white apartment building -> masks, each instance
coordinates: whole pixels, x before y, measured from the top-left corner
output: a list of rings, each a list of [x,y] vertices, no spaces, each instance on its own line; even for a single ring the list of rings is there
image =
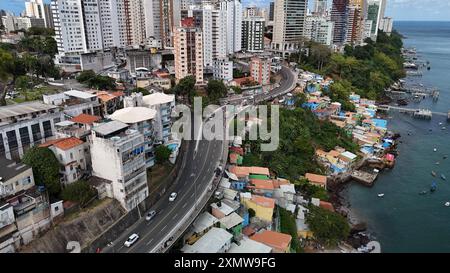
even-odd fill
[[[264,52],[264,37],[265,19],[262,17],[244,17],[242,23],[242,50],[252,52]]]
[[[203,24],[202,28],[203,32],[203,41],[204,63],[204,67],[211,67],[213,64],[213,60],[223,58],[225,58],[227,54],[227,46],[226,35],[224,35],[227,29],[226,26],[227,24],[225,11],[219,9],[215,9],[212,5],[205,5],[203,8]]]
[[[143,97],[143,105],[152,109],[156,111],[154,126],[157,140],[161,141],[164,143],[168,142],[171,135],[171,128],[172,124],[171,115],[172,111],[175,106],[175,95],[170,95],[162,93],[157,92]]]
[[[295,49],[296,45],[300,41],[303,34],[304,24],[307,8],[307,0],[275,0],[274,13],[274,24],[272,46],[274,50],[285,55]]]
[[[7,15],[9,16],[3,16],[1,17],[2,25],[4,26],[6,33],[19,30],[27,30],[32,27],[38,27],[43,28],[45,27],[45,23],[44,19],[40,18],[30,17],[19,17],[13,16]]]
[[[391,17],[384,17],[381,21],[380,26],[379,24],[379,29],[388,34],[389,35],[391,34],[393,27],[393,18]]]
[[[308,39],[324,45],[330,46],[331,47],[333,43],[334,25],[332,21],[327,20],[327,18],[322,16],[311,15],[306,17],[303,36]]]
[[[65,138],[52,140],[42,144],[39,146],[49,148],[55,155],[57,159],[61,165],[60,169],[61,179],[61,183],[65,186],[70,184],[79,180],[87,169],[87,163],[86,152],[88,152],[88,144],[81,140],[77,138],[73,137]]]
[[[232,81],[233,79],[233,62],[226,58],[222,59],[215,59],[213,62],[213,78],[217,80],[221,80],[227,82]]]
[[[148,40],[152,36],[156,44],[157,43],[158,47],[162,47],[162,36],[161,21],[160,0],[145,0],[144,5],[145,22],[146,28],[146,36]]]
[[[103,48],[107,49],[114,47],[122,47],[126,46],[124,14],[125,10],[124,1],[122,0],[98,0],[100,16],[102,37],[103,43]]]
[[[155,164],[154,147],[155,133],[153,124],[155,120],[157,114],[156,110],[145,107],[128,107],[115,111],[112,115],[108,116],[113,120],[128,124],[130,129],[133,129],[138,131],[144,136],[144,140],[145,150],[144,149],[146,167],[148,168],[153,166]]]
[[[117,199],[125,209],[129,211],[134,208],[148,196],[148,191],[145,161],[145,143],[144,136],[136,130],[129,129],[127,124],[117,121],[111,121],[100,125],[93,128],[90,140],[90,146],[93,175],[111,181],[106,185],[108,196]]]
[[[174,42],[175,76],[177,82],[187,76],[191,75],[196,78],[196,84],[203,84],[203,37],[202,30],[194,26],[194,18],[188,17],[182,21],[182,26],[175,28]]]
[[[51,13],[50,5],[49,4],[45,4],[43,0],[29,0],[25,2],[25,13],[26,17],[31,17],[35,18],[44,19],[44,23],[45,27],[49,28],[53,28],[54,27],[53,23],[53,19]]]
[[[220,9],[226,12],[226,22],[227,27],[226,31],[227,43],[227,54],[232,54],[241,51],[242,39],[242,23],[243,11],[242,4],[240,0],[225,0],[220,2]]]
[[[27,149],[33,146],[54,138],[55,134],[55,124],[64,119],[63,113],[59,107],[45,104],[39,101],[29,102],[5,106],[1,106],[0,117],[0,157],[4,157],[15,160],[19,160]]]

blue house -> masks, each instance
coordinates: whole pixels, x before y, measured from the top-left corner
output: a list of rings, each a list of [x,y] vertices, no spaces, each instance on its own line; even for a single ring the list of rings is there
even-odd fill
[[[246,187],[247,183],[243,181],[232,181],[231,184],[231,188],[239,191],[243,190]]]

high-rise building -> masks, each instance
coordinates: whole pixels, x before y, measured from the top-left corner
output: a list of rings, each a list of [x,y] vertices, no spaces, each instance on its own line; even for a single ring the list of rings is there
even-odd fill
[[[260,17],[244,17],[242,23],[242,50],[252,52],[264,52],[264,34],[265,22],[264,18]]]
[[[367,0],[367,20],[368,20],[372,21],[371,38],[374,40],[376,40],[380,23],[383,17],[383,11],[385,4],[385,0]]]
[[[313,10],[315,14],[321,15],[325,15],[327,11],[327,0],[315,0],[314,5],[314,10]]]
[[[257,82],[261,85],[266,85],[270,84],[271,68],[271,61],[267,58],[254,57],[251,59],[250,66],[250,73],[254,80]]]
[[[203,39],[202,30],[194,26],[194,18],[188,17],[181,21],[181,26],[175,28],[174,37],[174,46],[175,68],[175,77],[177,82],[187,76],[191,75],[195,77],[197,84],[203,84]]]
[[[53,19],[51,13],[51,9],[49,4],[45,4],[42,0],[28,0],[25,4],[25,16],[28,17],[32,17],[42,19],[44,19],[45,27],[49,28],[53,28],[54,27],[53,23]]]
[[[249,6],[244,8],[243,15],[245,17],[252,17],[259,16],[259,10],[257,6],[255,5],[251,5]]]
[[[124,208],[129,211],[134,208],[147,197],[149,192],[147,182],[145,158],[145,138],[138,130],[132,129],[127,124],[117,121],[111,121],[97,126],[92,129],[92,134],[90,140],[90,147],[92,166],[92,172],[94,176],[109,180],[107,192],[111,192],[112,197],[119,201]]]
[[[301,41],[302,37],[307,8],[307,0],[275,0],[274,15],[274,23],[272,47],[276,50],[284,53],[295,49],[295,45]]]
[[[145,22],[146,28],[146,39],[154,39],[162,48],[162,38],[161,19],[160,6],[161,0],[145,0],[144,5]]]
[[[334,23],[328,20],[324,17],[319,15],[306,16],[304,32],[304,37],[308,39],[324,45],[330,46],[331,47],[333,43],[333,39]]]
[[[386,33],[386,34],[390,35],[392,31],[393,27],[393,18],[391,17],[384,17],[381,21],[380,26],[379,24],[379,29]]]
[[[240,0],[225,0],[220,3],[220,9],[226,12],[226,21],[227,29],[226,33],[227,41],[227,53],[232,54],[241,50],[242,26],[242,5]]]
[[[270,2],[269,9],[269,21],[273,21],[274,19],[274,7],[275,3],[274,2]]]
[[[190,6],[188,10],[182,10],[181,14],[182,20],[191,16],[194,20],[194,26],[202,29],[203,35],[203,43],[204,67],[212,68],[213,64],[213,60],[226,58],[227,50],[226,35],[223,34],[226,33],[226,14],[224,10],[219,9],[212,5],[207,4],[202,6]]]
[[[99,6],[103,47],[104,49],[115,47],[123,47],[127,45],[125,37],[124,18],[124,0],[98,0]]]
[[[174,47],[173,36],[173,32],[176,27],[180,26],[181,15],[180,2],[179,0],[159,0],[160,16],[159,14],[160,20],[161,38],[163,47]]]
[[[333,0],[332,5],[331,16],[331,20],[334,24],[334,28],[333,43],[338,44],[344,44],[346,40],[347,21],[348,13],[349,0]]]

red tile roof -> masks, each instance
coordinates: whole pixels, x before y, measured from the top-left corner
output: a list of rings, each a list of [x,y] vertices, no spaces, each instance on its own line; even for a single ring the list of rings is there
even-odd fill
[[[83,144],[84,142],[81,140],[77,138],[73,137],[69,138],[63,139],[62,140],[54,144],[54,146],[58,147],[58,148],[63,150],[67,150],[72,148]]]
[[[252,195],[252,199],[251,197],[252,202],[253,202],[260,206],[270,208],[274,208],[275,206],[275,200],[271,198],[256,195]]]
[[[334,209],[334,207],[331,203],[324,201],[320,201],[319,207],[320,205],[320,207],[330,211],[332,212],[336,211]]]
[[[83,124],[93,124],[93,123],[98,121],[101,120],[101,117],[85,114],[81,114],[71,119],[72,122]]]
[[[260,189],[265,190],[273,190],[274,188],[274,184],[272,180],[266,180],[254,179],[250,179],[250,183],[253,184],[248,187],[251,188]]]
[[[327,181],[327,177],[326,176],[309,173],[306,173],[305,175],[306,179],[307,179],[312,183],[326,185]]]
[[[250,239],[264,244],[273,248],[277,249],[281,251],[285,251],[288,250],[289,245],[291,241],[292,237],[291,235],[281,233],[273,231],[268,230],[264,230],[263,232],[253,235]]]

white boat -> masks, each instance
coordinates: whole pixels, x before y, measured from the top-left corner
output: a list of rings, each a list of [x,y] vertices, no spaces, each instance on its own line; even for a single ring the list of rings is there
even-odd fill
[[[444,205],[447,207],[450,207],[450,202],[446,202]]]
[[[380,193],[379,195],[378,193],[378,197],[384,197],[385,194],[384,193]]]
[[[434,148],[433,151],[436,152],[437,152],[437,148]]]

